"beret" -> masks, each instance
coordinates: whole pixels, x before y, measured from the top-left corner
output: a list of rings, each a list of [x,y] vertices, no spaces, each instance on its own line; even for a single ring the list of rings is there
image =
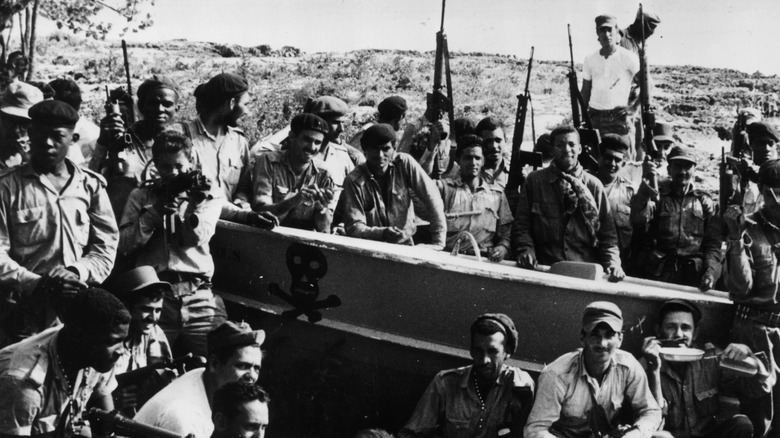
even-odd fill
[[[79,118],[77,111],[70,105],[62,101],[50,100],[44,100],[30,107],[28,113],[32,122],[42,125],[52,127],[57,127],[74,128]]]
[[[139,104],[143,102],[150,92],[154,90],[163,88],[172,90],[176,93],[177,97],[180,95],[180,87],[175,81],[167,77],[160,75],[154,75],[150,78],[145,80],[138,88],[137,93]]]
[[[775,159],[765,162],[760,168],[758,174],[759,183],[772,188],[780,188],[780,159]]]
[[[205,83],[200,85],[196,88],[194,93],[195,97],[202,97],[221,98],[228,99],[245,92],[249,89],[248,82],[242,77],[232,73],[222,73],[215,76]]]
[[[596,28],[598,29],[602,27],[617,27],[617,19],[613,15],[600,15],[595,18]]]
[[[43,101],[43,94],[40,89],[32,85],[19,81],[13,81],[2,94],[0,98],[0,111],[10,115],[24,118],[28,118],[28,110],[36,103]]]
[[[470,134],[474,134],[476,131],[476,124],[474,120],[470,118],[466,117],[460,117],[454,120],[452,129],[454,134],[454,138],[458,138],[463,135]]]
[[[380,117],[384,120],[391,120],[399,117],[407,111],[407,104],[405,99],[399,96],[391,96],[379,103],[378,110]]]
[[[747,132],[750,139],[755,139],[763,137],[768,137],[772,138],[775,142],[780,141],[780,137],[777,130],[775,126],[765,121],[760,121],[758,122],[754,122],[747,126]]]
[[[317,115],[306,113],[302,113],[293,117],[290,124],[290,129],[293,134],[296,135],[304,130],[311,130],[320,132],[326,135],[330,132],[330,125],[323,119]]]
[[[676,161],[686,161],[691,163],[696,164],[696,159],[689,153],[688,148],[684,148],[680,146],[676,146],[672,148],[667,157],[667,162]]]
[[[600,323],[605,323],[616,332],[622,331],[623,322],[622,313],[619,307],[615,303],[604,301],[597,301],[587,305],[583,313],[582,322],[582,328],[584,332],[589,333]]]
[[[486,320],[492,321],[498,324],[503,330],[502,332],[505,336],[505,349],[510,355],[514,353],[516,349],[518,340],[518,333],[514,323],[510,317],[502,313],[487,313],[479,316],[471,325],[471,333],[474,334],[477,324]]]
[[[347,115],[349,111],[348,105],[341,99],[331,96],[324,96],[315,99],[309,100],[304,107],[304,112],[315,114],[324,118],[335,117],[342,117]]]
[[[607,149],[612,150],[618,152],[626,153],[629,149],[629,144],[623,136],[616,134],[610,133],[602,136],[600,146],[602,150]]]
[[[361,146],[364,150],[368,148],[380,146],[390,142],[395,142],[397,138],[396,133],[392,126],[388,124],[380,123],[371,126],[364,132],[360,140]]]
[[[660,315],[666,312],[671,308],[676,308],[682,307],[686,309],[691,313],[693,317],[694,323],[698,323],[702,316],[701,310],[693,303],[687,300],[681,299],[674,299],[666,301],[662,304],[659,310]],[[664,321],[659,321],[659,324],[663,322]]]
[[[246,322],[236,323],[231,321],[227,321],[222,324],[208,333],[207,338],[207,350],[209,355],[216,351],[225,348],[236,348],[253,345],[262,345],[265,339],[265,332],[262,330],[252,330],[250,326]]]

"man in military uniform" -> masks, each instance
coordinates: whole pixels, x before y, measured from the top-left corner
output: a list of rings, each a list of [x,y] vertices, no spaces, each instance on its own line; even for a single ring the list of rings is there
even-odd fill
[[[422,395],[411,418],[397,436],[401,438],[440,436],[450,438],[465,436],[480,438],[503,436],[520,436],[532,405],[534,384],[529,374],[515,367],[509,366],[505,362],[517,349],[518,335],[513,321],[506,314],[488,313],[480,316],[472,323],[470,330],[471,335],[470,348],[473,365],[439,372]]]
[[[6,88],[0,97],[0,170],[16,167],[28,161],[29,147],[28,131],[30,122],[28,111],[33,105],[43,100],[43,96],[40,90],[33,86],[26,83],[15,81]]]
[[[739,187],[733,187],[741,192],[743,214],[748,215],[760,210],[763,205],[763,197],[756,181],[759,167],[765,163],[778,158],[778,143],[780,136],[776,126],[766,121],[758,121],[747,125],[746,132],[748,136],[750,150],[730,161],[739,177],[733,182],[739,182]]]
[[[503,123],[494,117],[486,117],[479,122],[475,129],[476,134],[482,138],[485,162],[482,172],[487,182],[491,184],[495,184],[504,189],[508,180],[509,168],[509,164],[505,157],[506,139]]]
[[[55,322],[56,315],[53,302],[59,293],[51,292],[51,287],[56,286],[71,290],[85,287],[86,283],[101,284],[111,271],[117,250],[118,230],[105,189],[105,181],[100,175],[79,168],[65,158],[73,140],[73,131],[78,118],[76,111],[67,103],[49,100],[40,102],[30,108],[30,161],[0,178],[0,247],[0,282],[6,302],[2,304],[6,312],[15,306],[2,324],[6,337],[0,344],[5,345],[36,333]]]
[[[597,176],[603,185],[608,199],[612,218],[615,226],[622,263],[627,264],[627,257],[632,237],[632,228],[630,214],[630,201],[634,194],[634,189],[626,178],[619,174],[625,165],[629,149],[629,145],[621,135],[607,134],[601,138],[601,155],[599,159],[599,171]]]
[[[214,426],[214,432],[210,438],[264,438],[269,421],[269,396],[260,386],[241,382],[232,382],[223,386],[215,392],[212,406],[212,418]]]
[[[772,394],[758,399],[742,400],[743,408],[750,417],[756,429],[755,436],[775,436],[780,430],[780,392],[775,384],[777,378],[776,371],[780,365],[780,277],[778,267],[780,241],[780,160],[771,160],[760,167],[758,181],[764,201],[763,207],[756,212],[746,216],[738,205],[729,206],[724,213],[723,220],[728,231],[724,281],[731,298],[737,306],[736,314],[731,333],[731,341],[745,344],[754,351],[763,351],[770,360],[773,382]]]
[[[159,392],[143,406],[133,420],[165,429],[183,436],[193,434],[195,438],[210,438],[214,429],[212,418],[212,408],[215,392],[230,382],[239,382],[251,385],[256,383],[260,373],[262,357],[261,346],[265,339],[265,333],[262,329],[253,331],[246,322],[239,324],[227,321],[210,332],[208,336],[208,360],[207,367],[189,371]]]
[[[440,109],[445,107],[447,98],[438,91],[434,93],[428,93],[426,99],[426,110],[421,117],[406,126],[402,137],[397,147],[398,152],[410,154],[423,168],[426,174],[436,179],[446,172],[450,157],[451,139],[449,135],[451,129],[446,121],[448,115]]]
[[[377,114],[376,123],[384,123],[392,126],[396,133],[401,133],[402,124],[406,117],[407,103],[403,97],[399,96],[391,96],[381,101],[377,107]],[[349,144],[356,149],[361,150],[360,141],[365,130],[374,125],[375,123],[369,123],[365,125],[350,139]]]
[[[619,281],[626,277],[621,266],[614,221],[610,217],[609,203],[603,186],[597,178],[584,171],[577,159],[581,151],[580,136],[574,126],[564,125],[554,129],[551,134],[554,159],[548,167],[530,173],[522,187],[512,232],[512,243],[519,267],[531,269],[538,263],[549,265],[559,261],[577,261],[601,264],[611,281]]]
[[[319,152],[330,129],[329,124],[317,115],[303,113],[293,117],[286,149],[281,151],[266,152],[258,156],[254,169],[253,207],[255,211],[271,213],[279,218],[281,225],[289,227],[329,232],[333,214],[331,207],[335,189],[334,182],[326,166],[319,157]]]
[[[100,121],[101,130],[89,166],[92,171],[101,172],[106,176],[111,203],[116,217],[121,217],[129,193],[141,183],[158,176],[152,164],[152,144],[159,133],[169,128],[181,130],[180,126],[173,124],[179,105],[180,90],[177,82],[163,76],[154,75],[139,86],[137,92],[137,106],[143,118],[131,126],[126,126],[120,114],[109,114]],[[125,134],[129,134],[130,144],[125,143]]]
[[[130,319],[129,313],[117,298],[102,289],[86,289],[78,292],[63,303],[63,325],[51,328],[25,340],[0,350],[0,436],[90,436],[88,425],[84,422],[88,405],[107,410],[114,410],[111,393],[117,384],[113,372],[114,364],[122,353]]]
[[[650,279],[698,287],[702,290],[711,289],[720,276],[722,256],[721,249],[720,222],[718,218],[718,204],[707,193],[697,189],[694,182],[696,161],[686,148],[675,146],[667,157],[669,178],[658,182],[659,174],[655,164],[646,160],[644,173],[645,178],[631,201],[631,212],[634,231],[637,236],[634,249],[636,275]]]

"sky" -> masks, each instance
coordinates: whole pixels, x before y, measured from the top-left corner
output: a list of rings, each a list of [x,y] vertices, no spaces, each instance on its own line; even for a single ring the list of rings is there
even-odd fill
[[[209,41],[250,46],[267,44],[275,48],[294,46],[307,52],[379,49],[433,50],[441,16],[441,2],[437,0],[157,0],[152,12],[156,24],[147,30],[126,37],[131,41],[156,41],[182,38],[194,41]],[[571,23],[575,59],[578,63],[597,49],[594,17],[607,12],[616,16],[621,28],[634,21],[639,2],[624,0],[446,0],[445,28],[450,50],[510,54],[526,58],[534,45],[536,59],[565,60],[569,58],[566,24]],[[777,31],[780,20],[780,4],[775,0],[646,0],[643,4],[645,10],[659,15],[662,21],[647,47],[649,64],[662,65],[691,65],[731,68],[751,73],[780,74],[780,36]]]

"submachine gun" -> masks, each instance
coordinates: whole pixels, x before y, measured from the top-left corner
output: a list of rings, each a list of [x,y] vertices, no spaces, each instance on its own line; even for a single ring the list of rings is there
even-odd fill
[[[526,81],[524,91],[517,96],[518,102],[513,133],[512,150],[509,173],[505,193],[506,193],[513,211],[512,199],[516,200],[519,195],[518,190],[524,181],[523,170],[524,166],[529,165],[536,169],[542,166],[542,154],[538,152],[521,151],[523,140],[526,120],[528,112],[529,106],[531,111],[532,133],[532,144],[536,142],[533,121],[534,114],[529,88],[533,63],[534,47],[531,47],[531,51],[528,63]]]
[[[450,63],[450,58],[446,34],[444,32],[444,20],[445,16],[446,0],[442,0],[442,9],[440,30],[436,33],[436,51],[434,67],[434,78],[432,97],[432,103],[434,106],[433,114],[440,119],[445,111],[448,115],[450,133],[454,127],[454,112]],[[442,173],[449,172],[452,168],[454,163],[454,144],[452,141],[447,168],[444,172],[440,168],[438,159],[435,160],[431,177],[438,180]],[[446,85],[446,97],[442,91],[442,75],[445,75]],[[449,134],[443,132],[440,140],[445,140]]]
[[[600,150],[599,146],[600,142],[600,136],[598,131],[593,128],[591,119],[587,112],[583,97],[580,91],[574,61],[570,25],[567,24],[569,46],[570,50],[570,70],[568,74],[572,112],[572,123],[579,133],[582,148],[582,152],[579,156],[579,162],[584,168],[593,172],[597,171],[599,164]]]

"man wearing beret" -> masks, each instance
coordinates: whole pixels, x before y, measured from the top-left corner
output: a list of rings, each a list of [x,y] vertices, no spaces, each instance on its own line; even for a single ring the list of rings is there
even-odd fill
[[[707,351],[700,360],[681,362],[663,359],[661,355],[661,347],[692,348],[695,344],[702,315],[700,309],[692,302],[681,299],[675,299],[664,302],[660,307],[658,322],[655,326],[656,336],[645,337],[643,348],[643,361],[647,372],[650,389],[663,411],[665,418],[663,428],[677,438],[705,437],[748,438],[753,437],[753,426],[746,416],[723,408],[728,406],[719,394],[738,394],[748,397],[759,397],[770,393],[771,380],[767,368],[766,356],[762,353],[754,354],[747,345],[733,343],[728,345],[725,350],[716,349],[711,343],[705,346]],[[721,366],[740,362],[753,364],[758,371],[748,377],[738,375]]]
[[[423,115],[415,121],[407,125],[398,146],[398,151],[409,154],[416,159],[428,175],[437,178],[446,171],[449,163],[451,143],[450,128],[446,120],[446,113],[440,109],[445,108],[447,99],[441,92],[426,94],[426,109]]]
[[[407,109],[407,104],[405,99],[400,96],[390,96],[379,103],[377,109],[376,123],[384,123],[391,125],[398,135],[400,136],[403,121],[405,120]],[[365,125],[350,139],[349,144],[355,148],[361,150],[360,140],[365,130],[374,125],[375,123],[369,123]]]
[[[484,438],[502,436],[519,436],[525,423],[532,405],[534,384],[529,374],[504,362],[516,351],[518,336],[514,323],[506,314],[488,313],[480,316],[473,322],[470,329],[471,337],[470,350],[473,363],[468,366],[439,372],[422,395],[411,418],[397,436],[403,438],[442,436],[448,438],[467,436],[475,438]]]
[[[470,254],[481,253],[496,263],[504,259],[509,251],[511,227],[513,219],[503,187],[497,184],[491,184],[483,175],[483,164],[486,160],[484,152],[483,139],[473,134],[468,134],[458,138],[456,157],[458,161],[459,175],[453,178],[444,178],[436,181],[444,203],[445,215],[447,222],[447,243],[444,250],[451,251],[458,244],[460,252]],[[479,247],[473,248],[470,240],[463,238],[462,231],[471,233]]]
[[[623,339],[623,323],[622,312],[614,303],[601,301],[588,304],[583,313],[580,337],[582,348],[563,355],[544,368],[539,378],[535,402],[524,431],[525,438],[569,437],[578,436],[622,436],[626,438],[650,438],[661,424],[662,413],[649,388],[646,374],[637,360],[629,353],[619,349]],[[623,404],[629,404],[632,409],[633,423],[629,425],[619,425],[619,412]],[[625,435],[614,435],[619,429]]]
[[[770,368],[775,371],[771,377],[775,383],[777,379],[776,371],[780,365],[780,278],[778,267],[780,240],[780,160],[771,160],[762,165],[758,174],[758,185],[764,198],[764,205],[756,212],[746,216],[738,205],[728,206],[722,218],[727,230],[727,247],[724,279],[731,298],[737,306],[736,314],[731,333],[731,341],[744,343],[754,351],[763,351],[770,360]],[[741,400],[756,429],[756,436],[766,436],[770,431],[775,435],[780,429],[780,391],[773,385],[772,394],[756,400]]]
[[[585,58],[583,65],[583,75],[582,96],[594,128],[599,130],[601,134],[614,133],[625,137],[630,146],[629,158],[634,159],[633,144],[635,140],[633,130],[633,117],[641,100],[636,96],[630,96],[635,77],[639,72],[639,60],[637,55],[619,45],[620,37],[616,17],[609,15],[601,15],[596,18],[596,29],[601,50]]]
[[[228,320],[208,334],[208,358],[207,367],[189,371],[159,392],[146,403],[134,418],[135,421],[165,429],[182,436],[193,434],[195,438],[210,438],[214,430],[212,419],[212,404],[217,390],[232,382],[255,384],[259,376],[262,357],[261,346],[265,338],[265,332],[261,330],[253,331],[246,322],[238,324]]]
[[[28,111],[31,106],[43,100],[43,96],[40,90],[33,86],[23,82],[15,81],[8,86],[0,97],[0,170],[13,168],[27,162],[29,151],[29,143],[28,132],[30,121]]]
[[[629,150],[629,146],[624,137],[613,134],[607,134],[601,137],[601,154],[599,161],[598,177],[604,187],[609,203],[612,219],[615,226],[622,263],[627,264],[628,250],[630,246],[632,237],[632,229],[630,213],[630,201],[634,194],[634,188],[627,179],[619,174],[625,165]]]
[[[442,201],[436,186],[416,161],[408,154],[396,152],[396,134],[392,126],[385,124],[378,124],[370,127],[361,138],[361,145],[366,154],[366,162],[358,166],[345,180],[343,196],[345,228],[347,235],[354,237],[410,245],[414,244],[412,237],[416,230],[412,205],[412,194],[416,195],[425,209],[425,217],[430,223],[431,242],[428,246],[441,250],[445,246],[446,225]]]
[[[179,104],[180,91],[177,83],[171,79],[163,76],[154,75],[139,86],[137,92],[137,106],[143,118],[131,126],[126,126],[119,113],[108,115],[101,120],[101,131],[89,167],[93,171],[104,173],[108,182],[108,192],[115,215],[120,218],[129,193],[142,182],[152,179],[158,175],[152,163],[151,147],[156,136],[165,129],[175,129],[181,131],[181,126],[173,123]],[[126,132],[132,143],[127,146],[124,141]]]
[[[8,294],[3,306],[7,312],[12,302],[16,307],[3,323],[7,336],[2,346],[36,333],[55,322],[54,302],[58,294],[50,291],[54,284],[60,289],[73,290],[103,282],[111,271],[117,250],[118,230],[105,189],[105,181],[100,175],[79,168],[66,158],[73,139],[73,131],[79,115],[69,104],[57,101],[43,101],[30,107],[30,161],[0,178],[0,277],[0,284]]]
[[[321,117],[303,112],[292,119],[286,150],[269,152],[259,155],[254,166],[253,209],[259,212],[268,212],[278,217],[281,225],[296,228],[329,232],[333,213],[331,209],[335,186],[327,167],[319,157],[319,153],[330,127]]]
[[[633,250],[636,275],[650,279],[697,287],[704,291],[711,289],[720,276],[722,256],[721,247],[721,231],[717,202],[707,193],[695,187],[695,172],[696,160],[687,148],[675,146],[667,157],[669,178],[658,183],[658,173],[655,167],[650,168],[631,203],[632,223],[636,237]]]

